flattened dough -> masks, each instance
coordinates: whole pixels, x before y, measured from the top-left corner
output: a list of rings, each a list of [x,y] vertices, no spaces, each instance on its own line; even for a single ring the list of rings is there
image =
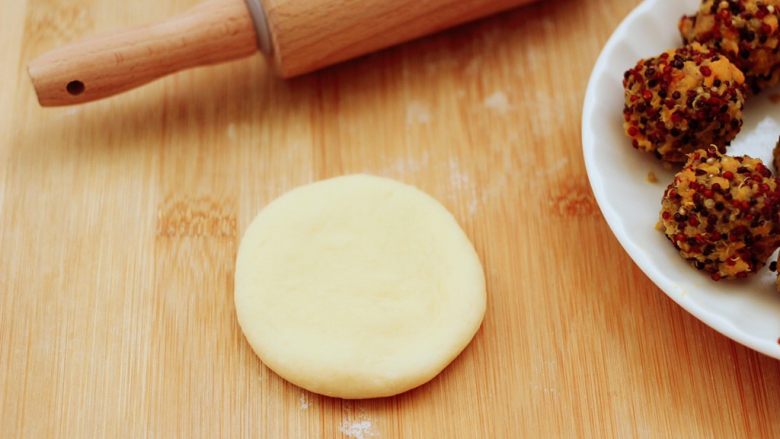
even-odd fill
[[[344,398],[368,398],[395,395],[430,381],[464,349],[480,326],[486,307],[485,281],[482,267],[474,248],[451,214],[435,199],[413,187],[383,178],[364,175],[353,175],[326,180],[295,189],[270,203],[254,220],[244,235],[238,252],[235,283],[235,301],[239,323],[254,351],[267,366],[290,382],[317,393]]]

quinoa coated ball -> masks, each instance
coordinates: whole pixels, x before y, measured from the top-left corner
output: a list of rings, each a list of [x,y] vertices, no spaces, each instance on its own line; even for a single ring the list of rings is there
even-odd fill
[[[695,16],[682,16],[679,25],[680,32],[685,43],[698,42],[709,46],[728,58],[740,68],[745,75],[749,91],[755,94],[780,82],[780,32],[778,32],[778,22],[780,18],[780,0],[704,0]]]
[[[778,273],[778,261],[774,261],[770,263],[769,268],[770,271],[773,272],[777,273],[775,285],[777,291],[780,292],[780,273]]]
[[[780,293],[780,272],[779,274],[778,272],[777,277],[775,280],[775,290]],[[777,262],[774,263],[777,264]],[[777,268],[776,266],[775,268]]]
[[[747,156],[733,157],[720,154],[715,146],[705,150],[699,150],[689,155],[689,159],[685,166],[675,177],[664,193],[659,228],[679,251],[681,256],[698,269],[709,273],[714,280],[733,278],[743,278],[761,268],[780,243],[780,192],[778,183],[769,170],[761,161]]]
[[[776,174],[780,174],[780,139],[779,139],[774,149],[773,150],[773,164],[774,170]]]
[[[742,127],[742,111],[744,104],[744,75],[728,59],[697,43],[687,46],[666,52],[655,58],[640,60],[635,67],[625,72],[623,83],[625,91],[624,128],[634,148],[653,153],[659,159],[672,163],[685,163],[687,153],[712,144],[722,145],[721,153]]]

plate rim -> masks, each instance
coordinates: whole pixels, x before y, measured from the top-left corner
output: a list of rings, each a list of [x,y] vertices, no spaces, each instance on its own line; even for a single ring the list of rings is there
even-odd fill
[[[618,226],[619,220],[619,213],[609,201],[604,189],[605,183],[600,173],[595,170],[595,148],[596,136],[592,128],[596,103],[595,94],[596,84],[605,68],[608,57],[623,37],[631,23],[654,7],[662,0],[645,0],[634,8],[613,31],[600,53],[589,77],[582,109],[581,136],[585,166],[590,186],[600,210],[614,236],[633,261],[648,278],[671,299],[689,313],[708,326],[723,335],[756,351],[776,359],[780,359],[780,344],[751,334],[740,328],[720,314],[704,309],[685,295],[674,292],[676,284],[658,268],[626,233],[617,233],[624,229]]]

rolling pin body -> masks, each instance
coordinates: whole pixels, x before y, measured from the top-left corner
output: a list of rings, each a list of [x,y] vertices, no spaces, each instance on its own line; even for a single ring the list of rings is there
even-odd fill
[[[164,22],[102,36],[97,36],[56,49],[30,62],[28,70],[41,106],[68,105],[92,101],[119,93],[183,69],[233,60],[251,55],[259,49],[271,58],[276,71],[283,77],[295,76],[519,5],[533,0],[208,0],[184,13]]]

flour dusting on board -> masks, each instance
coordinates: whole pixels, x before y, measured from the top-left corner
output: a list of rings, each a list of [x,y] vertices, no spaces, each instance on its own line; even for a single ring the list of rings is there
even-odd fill
[[[501,114],[509,112],[512,108],[507,96],[503,91],[497,91],[484,99],[483,104],[487,109],[493,110]]]
[[[448,162],[450,173],[450,183],[453,189],[462,190],[473,186],[470,176],[467,172],[462,170],[460,163],[457,159],[451,157]]]
[[[483,62],[481,56],[476,56],[469,61],[464,71],[467,75],[472,76],[478,75],[481,71]]]
[[[300,409],[305,411],[306,410],[310,407],[310,403],[306,397],[306,395],[302,393],[299,400],[300,405]]]
[[[380,170],[378,175],[388,176],[398,178],[405,175],[413,174],[417,174],[424,170],[428,169],[430,161],[430,153],[425,149],[419,158],[419,160],[409,156],[402,157],[394,160]],[[370,173],[373,171],[369,168],[365,168],[362,172],[366,173]]]
[[[376,434],[373,430],[371,420],[366,420],[351,422],[346,420],[341,423],[340,430],[346,436],[357,439],[364,439],[376,436]]]
[[[72,117],[81,113],[83,108],[84,107],[75,106],[77,107],[71,107],[59,113],[59,116],[56,117],[57,119],[68,118]]]
[[[569,158],[563,157],[556,163],[547,168],[541,168],[534,172],[537,177],[542,177],[554,175],[562,171],[569,163]]]
[[[235,124],[236,123],[229,123],[227,126],[226,130],[226,134],[229,140],[236,140],[237,136],[237,128]]]
[[[478,203],[477,188],[470,175],[465,171],[461,169],[460,162],[454,158],[449,158],[450,180],[450,184],[452,189],[451,198],[455,198],[458,194],[462,194],[465,199],[469,216],[475,215],[478,208]]]
[[[409,126],[420,124],[424,125],[430,123],[431,119],[431,114],[429,108],[425,103],[418,101],[412,101],[407,105],[406,112],[406,124]]]
[[[461,195],[460,201],[465,201],[469,216],[474,216],[477,212],[479,205],[479,199],[477,196],[477,187],[468,172],[461,169],[460,163],[457,159],[450,157],[449,161],[450,175],[450,185],[452,189],[450,196],[451,199],[458,199]]]

